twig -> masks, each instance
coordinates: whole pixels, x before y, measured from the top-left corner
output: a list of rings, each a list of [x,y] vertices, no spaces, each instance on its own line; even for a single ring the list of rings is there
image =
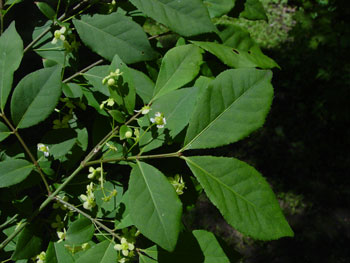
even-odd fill
[[[50,189],[45,177],[44,173],[43,173],[41,168],[37,161],[34,157],[33,155],[22,138],[19,134],[17,130],[17,128],[13,127],[12,123],[9,121],[4,113],[1,113],[0,116],[3,118],[6,123],[10,128],[17,138],[28,155],[37,169],[45,185],[45,186],[49,196],[51,193]]]
[[[69,203],[56,196],[54,199],[66,206],[70,209],[77,212],[90,220],[95,224],[99,226],[109,233],[114,237],[120,240],[121,240],[121,237],[115,233],[114,232],[113,230],[105,226],[104,224],[93,218],[88,214],[81,210]]]
[[[175,153],[160,154],[150,155],[138,156],[140,155],[135,156],[125,157],[111,158],[99,160],[91,161],[84,164],[87,166],[88,166],[101,163],[107,163],[117,161],[126,161],[135,160],[148,159],[161,158],[165,158],[180,157],[182,154],[178,152],[173,152]]]
[[[76,73],[64,80],[63,79],[63,83],[66,83],[77,76],[78,76],[87,71],[93,67],[98,65],[102,63],[103,63],[103,61],[105,60],[101,59],[95,62],[83,69]]]

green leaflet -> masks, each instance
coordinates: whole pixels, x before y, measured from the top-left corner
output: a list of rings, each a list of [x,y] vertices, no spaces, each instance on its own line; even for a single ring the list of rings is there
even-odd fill
[[[121,105],[126,108],[127,111],[132,115],[134,112],[135,103],[136,95],[135,86],[133,78],[133,75],[126,64],[122,61],[118,55],[115,55],[111,64],[109,68],[109,72],[115,72],[118,68],[122,74],[117,81],[118,85],[117,87],[109,87],[109,89],[111,96],[117,103],[117,104]]]
[[[4,123],[0,122],[0,142],[7,138],[11,133],[11,132],[8,128]]]
[[[95,230],[94,226],[90,220],[84,217],[81,218],[73,222],[71,226],[69,227],[67,231],[65,241],[66,239],[67,244],[72,245],[79,245],[84,243],[90,241],[93,235]]]
[[[203,230],[195,230],[194,229],[193,234],[196,238],[203,252],[205,259],[204,263],[230,263],[229,259],[228,259],[216,238],[214,234],[210,232]]]
[[[199,71],[202,63],[202,59],[201,50],[197,46],[189,44],[191,45],[178,46],[173,48],[166,53],[162,61],[153,96],[153,101],[160,97],[166,94],[183,86],[195,78]]]
[[[226,25],[220,30],[219,35],[222,41],[223,45],[237,49],[243,51],[248,51],[252,49],[252,47],[256,47],[259,48],[258,44],[252,39],[249,32],[240,26],[229,24],[230,25]]]
[[[58,66],[42,69],[41,69],[29,74],[22,79],[16,87],[13,94],[11,102],[11,114],[13,121],[18,128],[26,128],[35,125],[44,120],[51,114],[55,107],[61,94],[61,67]]]
[[[83,15],[80,20],[74,19],[73,22],[82,41],[95,52],[111,62],[113,58],[117,53],[123,61],[128,64],[153,59],[156,57],[156,53],[151,47],[145,33],[139,25],[127,17],[117,13],[112,13],[108,15],[102,15],[96,14],[92,16]]]
[[[262,4],[259,0],[246,0],[243,12],[240,13],[240,17],[245,18],[249,20],[263,20],[268,21],[264,8]]]
[[[250,68],[259,67],[263,69],[271,69],[269,68],[279,67],[277,63],[273,60],[262,53],[259,48],[252,48],[247,51],[241,50],[220,44],[211,42],[191,41],[196,45],[213,54],[225,64],[230,67],[235,68]]]
[[[43,15],[45,15],[48,19],[53,20],[55,18],[56,14],[55,10],[49,5],[47,3],[43,2],[35,2],[36,5]]]
[[[173,31],[184,36],[191,36],[203,33],[214,32],[215,28],[211,21],[207,10],[201,0],[179,0],[175,1],[163,0],[130,0],[131,3],[148,16],[170,28]]]
[[[34,228],[26,226],[19,235],[15,251],[11,258],[12,260],[29,259],[34,256],[35,256],[40,253],[41,249],[42,239],[34,232],[36,232]]]
[[[293,232],[284,217],[277,201],[271,189],[265,180],[254,168],[243,162],[233,158],[206,156],[197,156],[195,157],[183,157],[183,158],[204,189],[211,202],[218,208],[228,223],[242,233],[257,239],[264,240],[268,240],[277,239],[284,236],[293,236]]]
[[[235,1],[237,0],[204,0],[203,2],[207,7],[211,18],[215,17],[219,17],[227,13],[235,6]]]
[[[131,74],[134,81],[136,93],[140,96],[144,103],[147,104],[149,103],[153,96],[154,89],[155,85],[154,83],[147,75],[140,71],[136,70],[132,68],[129,68]]]
[[[263,125],[271,104],[273,95],[273,89],[270,82],[272,75],[270,71],[251,69],[231,69],[219,74],[215,80],[210,83],[208,88],[201,94],[194,111],[187,132],[183,148],[181,151],[189,149],[195,149],[212,148],[232,143],[238,141]]]
[[[57,262],[58,263],[74,263],[74,259],[72,255],[69,251],[64,245],[65,245],[65,242],[57,242],[53,243],[51,241],[46,252],[46,258],[45,262],[53,263]]]
[[[90,248],[81,256],[76,261],[76,263],[115,263],[117,258],[118,258],[118,252],[112,247],[115,245],[107,240],[104,241]]]
[[[137,164],[133,166],[129,182],[129,199],[130,213],[132,221],[142,234],[166,250],[171,251],[175,248],[180,228],[180,222],[182,211],[182,204],[177,195],[173,187],[162,173],[154,167],[145,163],[137,161]]]
[[[12,22],[8,28],[4,31],[0,38],[0,100],[0,107],[2,111],[5,108],[6,102],[11,90],[12,86],[13,79],[13,75],[19,66],[23,56],[23,43],[21,38],[18,34],[15,27],[15,22]]]
[[[25,160],[19,159],[9,159],[0,162],[0,188],[6,187],[17,184],[23,181],[30,174],[34,167],[34,165],[29,162]]]
[[[109,66],[107,65],[103,65],[101,66],[96,66],[90,69],[90,70],[83,74],[84,78],[88,80],[89,84],[91,84],[95,89],[97,91],[103,94],[108,97],[110,96],[110,93],[107,86],[102,83],[103,78],[107,76],[110,72],[109,71]]]

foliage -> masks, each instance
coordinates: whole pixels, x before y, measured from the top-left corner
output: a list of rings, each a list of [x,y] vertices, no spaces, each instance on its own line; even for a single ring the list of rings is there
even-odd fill
[[[203,259],[207,262],[230,262],[214,235],[203,230],[192,231],[182,224],[181,218],[188,206],[193,205],[202,188],[210,200],[220,211],[229,224],[247,236],[261,240],[272,240],[293,234],[269,185],[259,172],[249,165],[237,159],[206,155],[195,156],[202,149],[215,148],[241,140],[262,126],[271,106],[273,94],[271,68],[279,67],[276,62],[264,54],[246,31],[238,26],[215,27],[211,19],[231,12],[235,1],[176,1],[132,0],[128,1],[49,1],[36,3],[37,19],[31,33],[33,40],[24,48],[20,23],[20,18],[6,20],[12,12],[17,15],[31,4],[7,1],[1,6],[0,69],[0,94],[1,108],[0,137],[2,141],[0,158],[1,218],[4,240],[0,246],[5,252],[4,256],[14,261],[59,262],[169,262],[192,258]],[[258,0],[248,0],[241,15],[248,19],[267,19],[262,5]],[[147,25],[161,23],[163,32],[151,36]],[[42,58],[42,65],[27,65],[29,56]]]

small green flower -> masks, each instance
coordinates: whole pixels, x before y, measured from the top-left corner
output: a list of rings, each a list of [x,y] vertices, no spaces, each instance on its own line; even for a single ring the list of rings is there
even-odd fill
[[[38,143],[37,146],[38,151],[43,152],[45,157],[48,157],[49,155],[49,147],[42,143]]]
[[[144,106],[139,110],[133,110],[136,112],[140,112],[144,115],[148,114],[151,109],[150,106],[146,105]]]
[[[112,107],[115,103],[115,101],[111,98],[106,99],[108,100],[103,101],[100,105],[100,109],[103,109],[106,103],[108,105],[106,106]]]
[[[46,252],[42,251],[39,255],[36,256],[36,263],[44,263],[46,258]]]
[[[57,231],[57,234],[58,238],[59,238],[58,243],[64,241],[64,240],[66,236],[66,231],[64,228],[63,231]]]
[[[66,27],[62,26],[60,30],[56,30],[54,33],[54,37],[51,42],[53,44],[55,44],[59,41],[57,40],[65,41],[66,38],[65,37]]]
[[[153,123],[157,124],[157,128],[164,128],[165,123],[166,125],[166,120],[163,115],[162,113],[158,112],[156,113],[154,118],[150,118],[150,121]]]
[[[89,171],[88,178],[91,179],[95,179],[93,178],[97,177],[101,175],[101,167],[96,168],[96,169],[91,166],[90,168],[89,166]]]
[[[117,244],[114,246],[114,250],[115,249],[122,252],[122,253],[125,257],[128,256],[131,251],[134,250],[135,247],[133,243],[126,242],[128,241],[123,237],[121,240],[121,244]]]
[[[175,189],[175,190],[178,195],[182,195],[184,193],[183,191],[186,187],[185,188],[185,184],[182,177],[181,176],[177,174],[174,178],[172,177],[168,177],[169,182],[172,184]]]
[[[95,197],[93,192],[94,190],[94,184],[91,182],[87,187],[86,196],[85,194],[81,194],[80,197],[82,199],[83,203],[83,207],[88,210],[92,210],[92,208],[96,206]]]

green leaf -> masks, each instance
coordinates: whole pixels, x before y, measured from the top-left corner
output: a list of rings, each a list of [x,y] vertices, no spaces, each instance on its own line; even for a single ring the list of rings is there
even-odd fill
[[[201,0],[190,0],[192,1],[182,0],[173,1],[165,0],[130,0],[131,3],[148,16],[170,28],[173,31],[184,36],[191,36],[211,32],[215,32],[215,28],[211,21],[207,10]]]
[[[216,239],[213,233],[203,230],[194,230],[193,233],[197,240],[205,257],[205,259],[204,263],[230,263],[229,259],[227,257],[221,247],[219,243]]]
[[[71,226],[68,229],[66,235],[66,240],[67,244],[73,245],[77,245],[90,241],[93,235],[95,230],[94,226],[89,219],[83,217],[73,222]]]
[[[273,96],[273,89],[270,82],[272,75],[271,71],[252,69],[231,69],[219,74],[215,80],[211,82],[208,88],[202,93],[194,110],[186,136],[184,146],[182,150],[210,148],[216,147],[232,143],[238,141],[263,125],[266,116],[270,108]]]
[[[142,162],[138,162],[132,169],[129,184],[129,197],[130,213],[132,221],[142,234],[166,250],[171,251],[175,248],[180,228],[180,223],[182,211],[182,205],[173,187],[162,173],[152,166]]]
[[[266,15],[264,8],[262,4],[259,0],[246,0],[243,12],[241,12],[239,17],[248,19],[249,20],[263,20],[268,21],[268,17]]]
[[[44,14],[48,19],[53,20],[55,18],[56,14],[55,10],[49,5],[47,3],[43,2],[35,2],[36,5],[43,15]]]
[[[28,226],[24,228],[20,234],[17,242],[16,249],[14,253],[11,258],[12,260],[29,259],[34,256],[35,256],[40,253],[41,249],[42,239],[38,237],[33,228]]]
[[[4,123],[0,122],[0,142],[6,139],[11,133],[11,132],[8,128]]]
[[[113,119],[119,123],[124,123],[126,121],[125,116],[123,113],[117,110],[109,110],[108,112],[112,117]]]
[[[103,190],[102,188],[98,188],[98,189],[94,191],[94,194],[96,199],[96,203],[98,207],[98,210],[97,217],[110,218],[114,218],[116,215],[118,207],[122,199],[123,193],[123,188],[112,183],[108,181],[106,181],[103,185]],[[117,190],[117,193],[114,197],[112,194],[113,190]],[[105,197],[110,197],[110,199],[105,201],[102,199]]]
[[[23,181],[30,174],[34,167],[34,165],[29,162],[25,160],[19,159],[9,159],[0,162],[0,188],[6,187],[17,184]]]
[[[49,67],[53,66],[57,64],[63,66],[70,66],[70,61],[75,59],[72,52],[67,53],[64,48],[63,41],[58,40],[57,44],[52,44],[51,42],[54,37],[52,33],[48,31],[48,33],[41,37],[39,41],[33,46],[34,50],[37,54],[43,58],[43,64],[45,67]],[[53,22],[50,20],[45,23],[45,24],[41,26],[35,27],[32,36],[33,40],[43,33],[47,28],[52,26]]]
[[[51,250],[48,256],[49,256],[49,260],[51,258],[53,258],[53,263],[55,258],[56,259],[58,263],[74,263],[74,259],[72,256],[72,255],[64,245],[65,245],[65,242],[55,242],[54,245],[54,249]],[[50,263],[52,262],[48,260],[46,262]]]
[[[152,104],[151,109],[149,116],[153,117],[156,112],[160,112],[163,113],[166,120],[166,124],[164,129],[158,129],[159,133],[163,133],[167,131],[165,130],[169,130],[169,137],[173,138],[182,131],[184,127],[188,124],[191,114],[188,113],[193,112],[197,95],[198,95],[198,90],[195,86],[191,88],[186,88],[174,91],[167,94],[157,100]]]
[[[293,236],[293,232],[284,217],[277,201],[269,185],[261,175],[254,168],[243,162],[233,158],[206,156],[197,156],[195,157],[183,157],[193,173],[203,187],[207,195],[211,201],[219,210],[229,224],[245,235],[262,240],[268,240],[277,239],[284,236]]]
[[[0,91],[0,107],[2,111],[4,108],[12,87],[13,77],[14,72],[18,69],[20,63],[23,56],[23,43],[21,38],[18,34],[15,27],[15,22],[13,21],[10,25],[0,37]]]
[[[202,58],[201,51],[198,47],[191,45],[187,45],[175,47],[168,51],[163,58],[153,95],[153,100],[154,100],[166,94],[183,86],[195,78],[199,71],[202,63]]]
[[[29,74],[22,79],[17,86],[14,91],[11,102],[11,113],[13,121],[18,128],[26,128],[35,125],[44,120],[51,114],[55,107],[61,94],[61,67],[56,66],[49,68],[41,69]]]
[[[149,103],[153,96],[154,89],[155,85],[153,82],[147,75],[140,71],[130,68],[129,69],[131,73],[131,74],[134,81],[136,93],[140,96],[144,103],[147,104]]]
[[[243,51],[247,51],[251,50],[252,47],[258,47],[258,45],[251,37],[249,32],[240,26],[229,24],[230,25],[225,25],[221,30],[219,34],[220,37],[224,45],[230,47]]]
[[[118,68],[122,74],[118,79],[116,88],[112,87],[108,87],[112,98],[120,105],[124,106],[131,115],[134,114],[135,101],[136,97],[135,86],[133,79],[133,74],[129,70],[125,63],[122,61],[118,55],[115,55],[109,69],[110,72],[115,72]]]
[[[88,80],[89,84],[91,84],[95,89],[95,90],[100,92],[108,97],[110,96],[110,93],[107,86],[102,83],[103,78],[109,75],[109,66],[105,65],[101,66],[96,66],[91,69],[85,73],[83,74],[84,78]]]
[[[219,17],[229,12],[235,5],[235,0],[204,0],[203,2],[207,7],[211,18],[215,17]]]
[[[107,240],[106,240],[94,246],[87,250],[88,251],[81,256],[80,256],[76,262],[77,263],[114,263],[116,262],[116,258],[118,258],[118,253],[114,248],[114,244]]]
[[[73,22],[79,35],[83,42],[95,52],[106,59],[112,61],[113,58],[117,53],[123,61],[128,64],[148,60],[154,59],[156,54],[151,47],[148,41],[146,34],[139,25],[127,17],[114,12],[108,15],[100,15],[98,14],[91,16],[86,15],[82,16],[80,20],[74,19]]]
[[[51,241],[48,246],[47,251],[46,249],[45,262],[54,263],[58,263],[56,254],[54,242]]]
[[[69,153],[77,141],[77,135],[74,130],[66,128],[62,128],[64,129],[57,129],[49,131],[42,139],[42,143],[48,146],[50,155],[51,155],[56,159],[57,159],[64,156]]]
[[[65,84],[65,82],[62,86],[62,90],[65,96],[69,98],[82,98],[83,94],[81,86],[75,83],[69,83]]]
[[[235,68],[246,68],[259,67],[264,69],[268,69],[276,67],[279,67],[275,61],[268,57],[263,54],[259,49],[253,48],[247,51],[241,50],[220,44],[211,42],[191,41],[195,44],[214,55],[219,59],[225,64],[230,67]]]

